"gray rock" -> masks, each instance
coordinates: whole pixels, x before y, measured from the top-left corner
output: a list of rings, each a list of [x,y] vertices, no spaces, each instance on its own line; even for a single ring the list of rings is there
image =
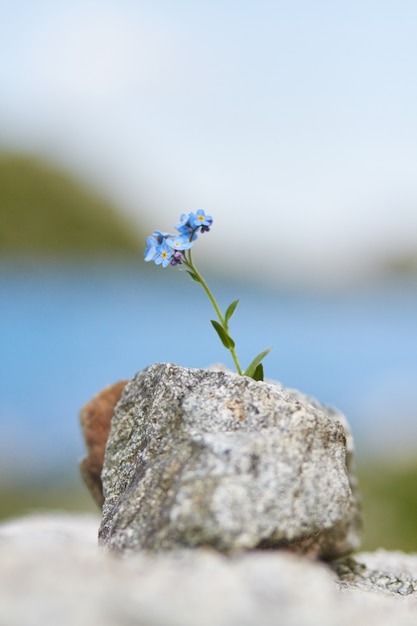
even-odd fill
[[[283,550],[252,551],[226,556],[214,550],[202,548],[158,553],[136,553],[120,558],[109,552],[97,550],[96,535],[99,520],[92,517],[51,513],[14,520],[0,526],[0,626],[155,626],[297,626],[414,626],[417,622],[417,595],[416,590],[404,597],[388,586],[382,592],[380,584],[363,587],[361,582],[367,575],[368,568],[378,580],[388,572],[394,573],[404,585],[417,576],[416,555],[385,553],[355,555],[355,561],[364,565],[359,576],[353,574],[349,582],[343,574],[341,582],[330,566]]]
[[[210,546],[224,552],[265,547],[284,547],[325,557],[335,557],[357,548],[359,544],[359,517],[352,464],[352,440],[343,416],[313,400],[269,382],[257,382],[227,371],[187,369],[171,364],[156,364],[142,371],[127,385],[115,411],[107,444],[102,476],[105,501],[99,536],[101,545],[119,552],[144,549],[157,551],[187,546]]]

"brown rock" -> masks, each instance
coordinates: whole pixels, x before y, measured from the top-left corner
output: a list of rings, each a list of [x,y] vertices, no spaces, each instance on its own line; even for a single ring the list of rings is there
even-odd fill
[[[82,477],[93,498],[101,509],[104,502],[101,475],[103,466],[105,449],[109,433],[111,421],[115,407],[121,396],[127,381],[121,381],[105,388],[89,401],[80,411],[80,421],[88,454],[80,463],[80,469]]]

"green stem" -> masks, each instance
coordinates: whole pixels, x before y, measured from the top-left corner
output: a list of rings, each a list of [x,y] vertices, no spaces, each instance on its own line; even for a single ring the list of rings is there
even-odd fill
[[[210,300],[215,310],[219,320],[223,328],[227,334],[229,334],[228,325],[225,320],[217,303],[207,284],[204,279],[196,268],[192,260],[191,249],[187,251],[189,256],[184,255],[183,261],[186,266],[189,267],[196,277],[206,293]],[[229,350],[231,354],[237,370],[238,374],[243,375],[243,371],[241,367],[235,351],[234,347],[230,347]]]

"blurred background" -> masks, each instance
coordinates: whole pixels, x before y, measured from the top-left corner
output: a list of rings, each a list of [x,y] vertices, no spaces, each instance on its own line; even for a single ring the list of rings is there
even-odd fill
[[[0,518],[41,509],[95,510],[78,476],[78,462],[84,453],[78,418],[79,408],[106,385],[131,376],[153,362],[168,361],[196,368],[218,362],[233,365],[208,324],[212,313],[206,295],[178,268],[163,269],[143,263],[144,239],[155,229],[171,232],[181,213],[203,208],[214,217],[213,229],[195,244],[194,258],[224,308],[237,297],[241,300],[231,326],[241,360],[246,365],[262,348],[273,347],[264,364],[266,376],[335,406],[346,414],[354,433],[365,520],[364,546],[417,550],[417,83],[417,5],[410,1],[291,2],[262,0],[237,2],[139,1],[16,0],[3,2],[0,37]]]

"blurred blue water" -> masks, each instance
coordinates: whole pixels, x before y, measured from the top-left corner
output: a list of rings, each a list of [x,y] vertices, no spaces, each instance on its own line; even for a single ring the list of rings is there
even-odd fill
[[[76,461],[84,451],[78,425],[78,410],[85,402],[107,384],[133,376],[135,372],[155,362],[172,361],[184,366],[201,367],[217,362],[232,366],[228,353],[221,345],[209,323],[212,313],[209,302],[200,287],[178,270],[154,268],[146,273],[128,265],[79,266],[59,264],[53,267],[3,266],[0,270],[0,469],[3,482],[13,474],[25,478],[51,472],[76,471]],[[273,349],[264,362],[266,376],[298,389],[340,409],[348,416],[359,449],[417,444],[417,290],[415,285],[406,282],[375,285],[366,289],[333,293],[308,293],[269,289],[239,282],[229,283],[217,280],[211,285],[223,309],[235,298],[241,300],[231,325],[239,356],[245,366],[257,352],[269,346]]]

